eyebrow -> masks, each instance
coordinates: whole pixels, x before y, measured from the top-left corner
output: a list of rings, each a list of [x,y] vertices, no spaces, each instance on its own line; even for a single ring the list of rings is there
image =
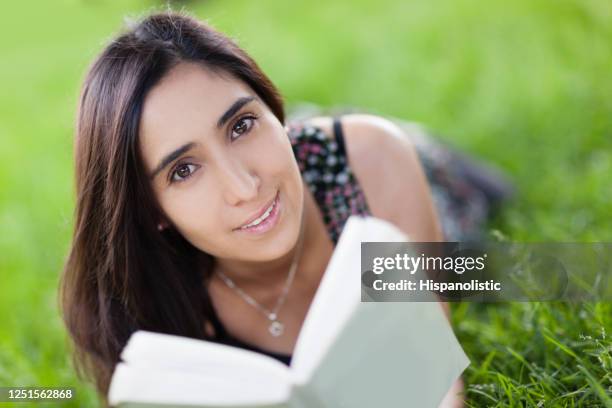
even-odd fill
[[[193,148],[197,144],[194,142],[190,142],[183,145],[165,156],[162,159],[152,172],[149,178],[153,179],[159,172],[183,154]],[[242,97],[236,100],[222,115],[217,122],[217,128],[220,128],[228,122],[230,118],[234,116],[242,107],[256,99],[254,96],[248,96],[246,97]]]
[[[226,111],[219,119],[217,123],[217,127],[220,128],[237,112],[244,106],[250,102],[256,99],[254,96],[248,96],[246,97],[242,97],[236,100]]]

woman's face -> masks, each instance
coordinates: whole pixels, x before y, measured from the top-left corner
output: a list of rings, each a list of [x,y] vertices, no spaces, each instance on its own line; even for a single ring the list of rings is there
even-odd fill
[[[179,63],[148,94],[145,100],[140,126],[139,148],[155,194],[171,228],[176,228],[188,241],[201,250],[219,258],[250,261],[262,261],[275,259],[287,253],[297,241],[303,207],[303,184],[286,131],[283,126],[269,109],[246,84],[226,74],[219,74],[193,63]],[[273,208],[267,219],[254,228],[240,229],[263,211],[265,217],[271,203]]]

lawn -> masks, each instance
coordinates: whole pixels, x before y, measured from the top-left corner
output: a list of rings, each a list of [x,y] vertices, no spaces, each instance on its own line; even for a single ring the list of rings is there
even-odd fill
[[[331,2],[234,0],[184,3],[188,9],[238,40],[277,84],[290,106],[305,101],[328,107],[347,106],[424,123],[448,143],[505,168],[516,184],[520,195],[488,226],[491,239],[531,242],[573,241],[582,242],[612,241],[612,74],[612,3],[608,0],[520,0],[356,1]],[[0,29],[0,271],[0,385],[75,386],[77,398],[64,406],[98,406],[92,388],[78,381],[71,367],[66,337],[57,309],[56,292],[60,270],[69,244],[73,206],[72,161],[72,130],[79,84],[89,62],[122,23],[123,15],[137,15],[153,7],[151,2],[66,0],[54,2],[11,2],[3,6]],[[612,304],[512,303],[489,305],[465,303],[453,305],[453,326],[472,363],[465,374],[469,406],[612,407]]]

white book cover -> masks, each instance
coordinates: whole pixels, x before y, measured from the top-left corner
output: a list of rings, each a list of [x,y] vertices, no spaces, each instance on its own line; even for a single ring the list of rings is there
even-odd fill
[[[374,217],[351,216],[347,221],[302,326],[289,366],[263,354],[212,342],[138,330],[130,338],[113,373],[108,395],[109,405],[121,407],[343,407],[437,407],[449,388],[469,364],[469,360],[458,342],[440,305],[432,298],[432,302],[361,302],[361,242],[402,242],[409,238],[392,224]]]

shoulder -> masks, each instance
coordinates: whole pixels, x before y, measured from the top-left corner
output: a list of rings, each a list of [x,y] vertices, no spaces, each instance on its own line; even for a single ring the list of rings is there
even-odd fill
[[[381,177],[387,178],[393,175],[393,170],[404,168],[408,165],[419,166],[419,161],[414,146],[406,132],[392,121],[383,117],[369,114],[348,114],[341,117],[341,123],[345,144],[347,157],[353,171],[361,183],[368,184],[381,181]],[[334,139],[333,118],[329,117],[314,117],[303,122],[306,124],[321,129],[327,138]]]
[[[414,147],[404,131],[392,121],[383,117],[369,114],[346,114],[341,117],[341,123],[347,149],[347,154],[354,165],[369,158],[374,160],[386,157],[386,153],[390,153],[399,149],[404,152],[414,152]],[[304,120],[303,123],[321,129],[328,138],[333,139],[333,117],[320,116]]]
[[[436,240],[436,222],[428,183],[415,147],[409,134],[391,120],[379,116],[367,114],[349,114],[341,116],[341,123],[344,136],[347,158],[353,173],[361,185],[373,215],[394,223],[414,238],[422,240]],[[319,128],[329,137],[333,139],[333,119],[329,117],[315,117],[305,122]]]

